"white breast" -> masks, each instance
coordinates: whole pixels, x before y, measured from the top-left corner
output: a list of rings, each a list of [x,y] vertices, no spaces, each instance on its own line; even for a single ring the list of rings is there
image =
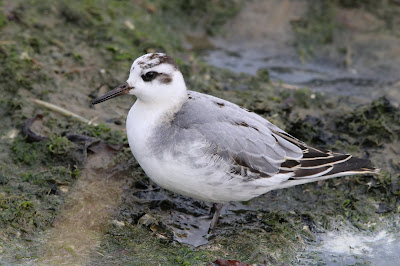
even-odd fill
[[[133,154],[137,160],[138,159],[146,155],[146,150],[145,145],[146,141],[149,136],[147,133],[151,131],[154,127],[154,117],[152,117],[152,113],[145,110],[140,102],[136,101],[134,105],[131,108],[128,114],[126,124],[128,141]]]
[[[173,113],[177,107],[172,107],[169,105],[164,106],[160,104],[147,104],[137,100],[130,110],[128,114],[126,123],[128,140],[131,149],[135,157],[138,160],[139,164],[141,160],[151,156],[148,148],[146,145],[148,139],[158,123],[170,113]]]

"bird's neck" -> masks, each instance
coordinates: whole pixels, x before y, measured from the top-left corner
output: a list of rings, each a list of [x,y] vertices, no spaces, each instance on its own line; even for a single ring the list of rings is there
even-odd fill
[[[187,101],[188,97],[187,91],[183,92],[185,93],[177,97],[173,97],[167,101],[161,101],[157,102],[149,101],[144,101],[138,98],[135,103],[131,108],[128,115],[127,120],[127,130],[133,130],[135,131],[140,128],[140,131],[143,133],[147,132],[157,125],[163,122],[167,122],[172,119],[177,111],[179,111],[183,104]]]
[[[179,102],[176,101],[163,104],[155,104],[147,102],[143,102],[139,98],[131,108],[128,115],[126,123],[127,132],[129,144],[133,153],[136,157],[142,155],[147,150],[146,147],[148,139],[152,136],[151,132],[161,123],[166,122],[174,118],[175,113],[179,110],[186,100],[182,100]]]
[[[156,102],[145,102],[138,99],[132,108],[134,112],[138,115],[142,116],[141,119],[147,118],[149,122],[162,120],[166,120],[177,112],[187,100],[187,91],[185,94],[180,97],[174,97],[168,101]]]

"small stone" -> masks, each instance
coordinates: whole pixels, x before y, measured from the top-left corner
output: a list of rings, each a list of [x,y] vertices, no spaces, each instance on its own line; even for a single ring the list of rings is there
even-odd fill
[[[60,186],[57,188],[64,193],[68,193],[69,189],[69,187],[64,185]]]
[[[128,20],[127,19],[124,23],[126,27],[130,29],[130,30],[134,30],[135,28],[134,24]]]
[[[112,219],[111,223],[116,226],[118,227],[122,227],[126,225],[125,224],[123,221],[113,220]]]
[[[29,60],[31,60],[31,58],[27,52],[22,52],[20,56],[20,59]]]
[[[147,227],[149,227],[151,225],[158,225],[158,221],[152,216],[148,214],[146,214],[140,218],[138,222],[139,225],[143,225]]]

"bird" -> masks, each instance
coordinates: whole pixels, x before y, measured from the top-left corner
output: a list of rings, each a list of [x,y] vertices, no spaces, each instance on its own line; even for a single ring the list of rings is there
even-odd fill
[[[313,147],[297,139],[259,115],[228,101],[210,95],[188,90],[183,76],[173,58],[165,53],[149,53],[134,59],[127,81],[121,85],[92,101],[94,105],[121,95],[133,95],[137,98],[129,111],[126,122],[126,131],[130,148],[137,161],[148,177],[159,186],[170,191],[199,200],[213,203],[214,212],[208,233],[214,235],[223,204],[234,201],[247,201],[270,191],[336,177],[359,174],[375,174],[380,170],[372,167],[370,160],[357,158],[350,155]]]

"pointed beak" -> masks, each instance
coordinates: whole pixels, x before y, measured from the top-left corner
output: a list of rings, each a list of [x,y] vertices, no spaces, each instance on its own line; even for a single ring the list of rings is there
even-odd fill
[[[131,87],[126,83],[123,84],[101,96],[95,99],[91,102],[94,105],[103,102],[110,99],[121,95],[126,94],[133,88]]]

